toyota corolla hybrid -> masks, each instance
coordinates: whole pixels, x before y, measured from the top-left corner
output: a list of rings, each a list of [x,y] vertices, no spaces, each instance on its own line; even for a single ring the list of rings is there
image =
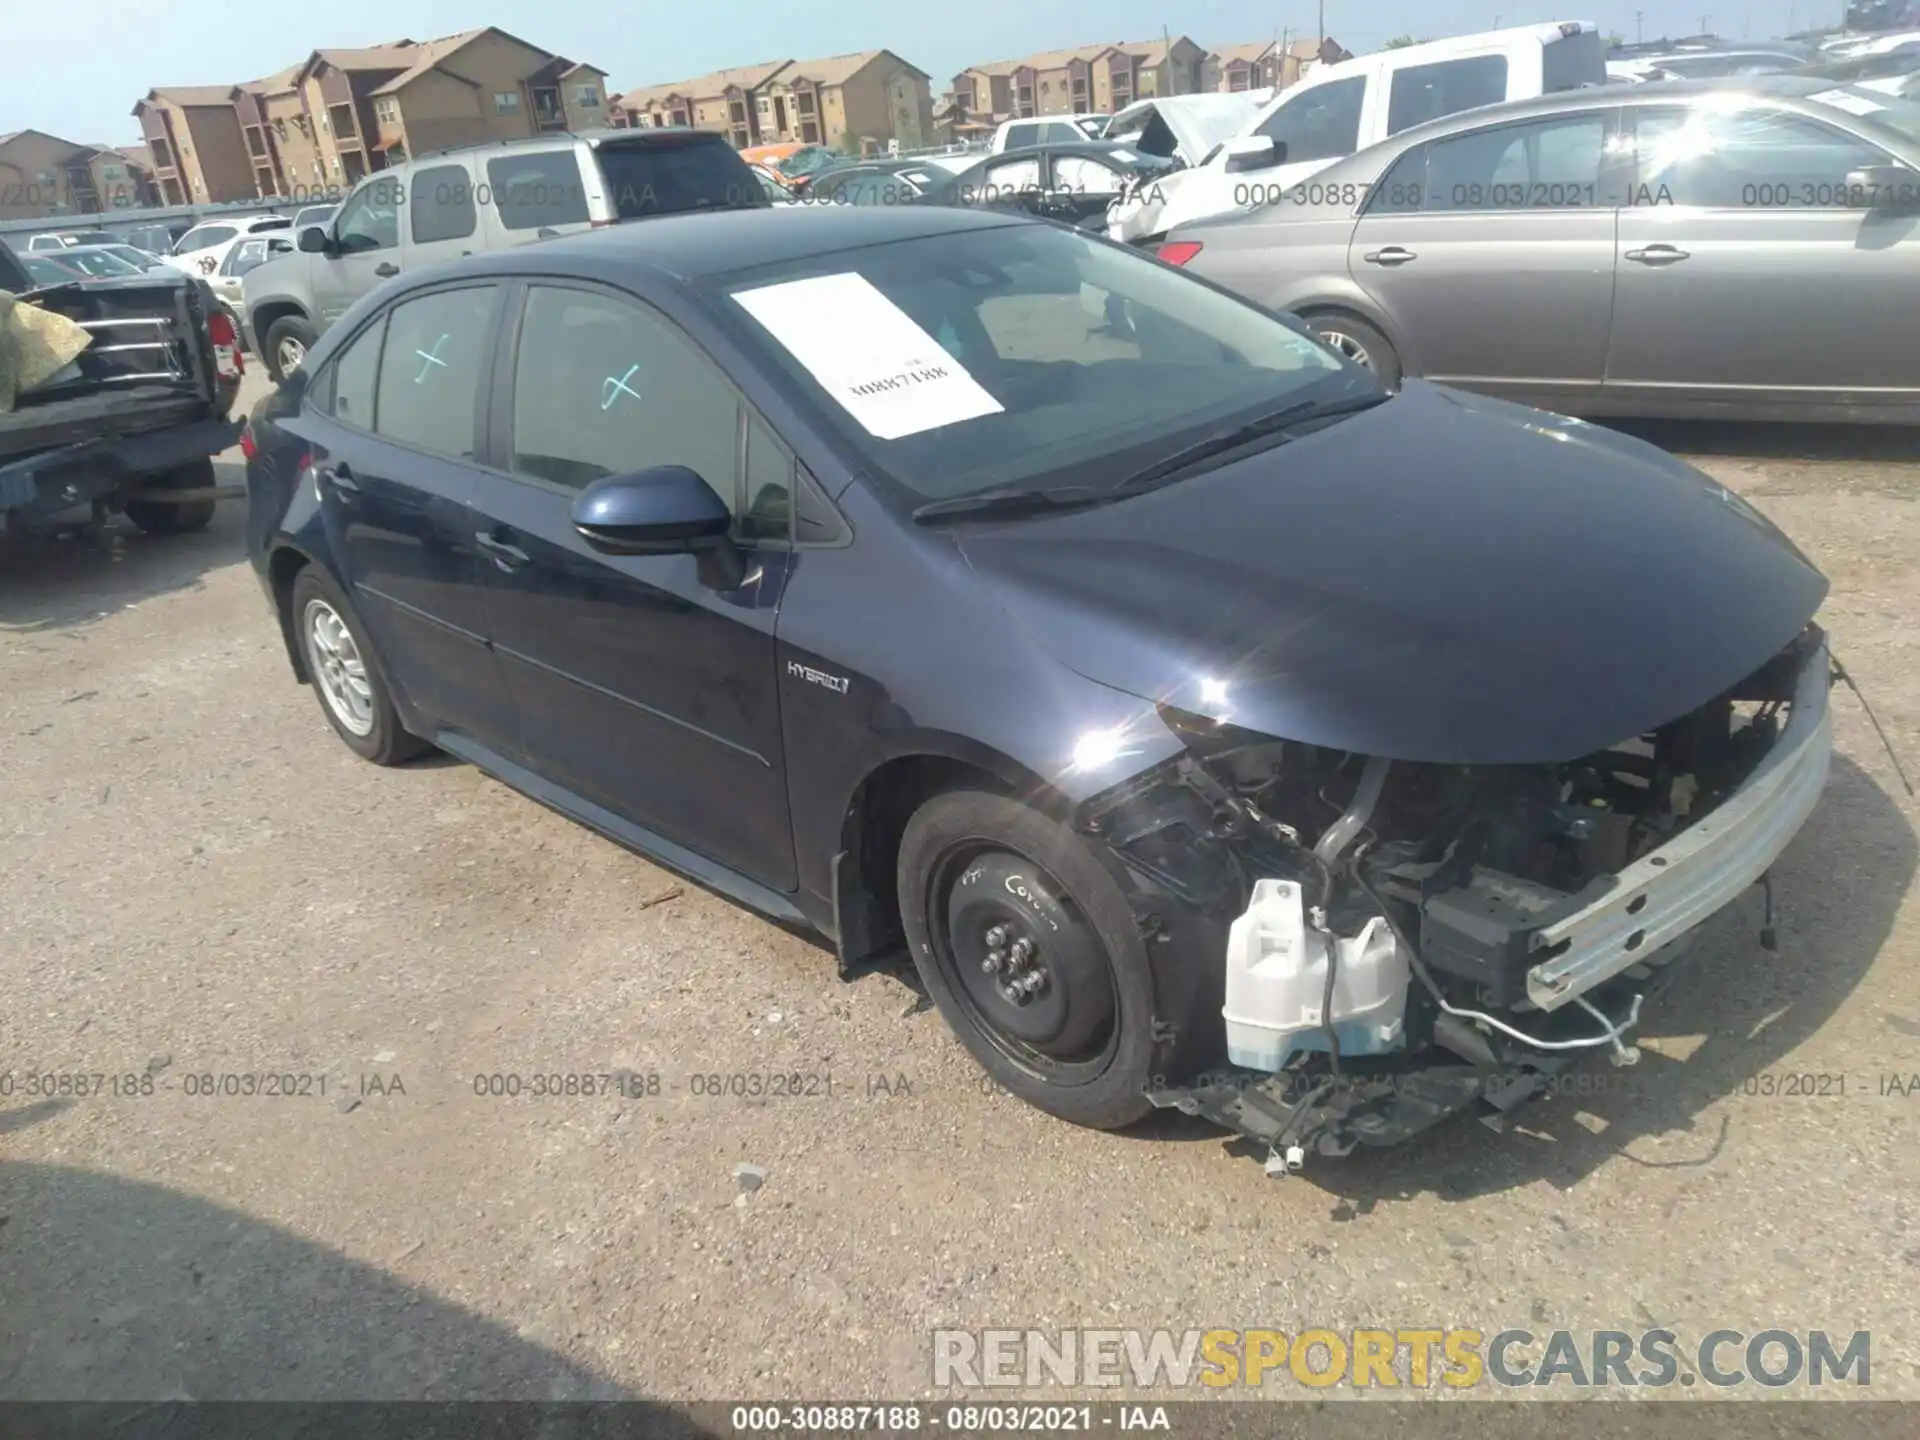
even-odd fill
[[[1763,875],[1815,804],[1828,767],[1830,662],[1813,619],[1827,582],[1766,519],[1703,475],[1647,444],[1538,412],[1410,381],[1395,395],[1306,330],[1149,257],[1062,226],[934,206],[673,216],[411,272],[357,303],[249,422],[250,551],[293,667],[344,744],[381,765],[439,746],[599,831],[768,915],[823,931],[848,974],[905,950],[958,1038],[1007,1089],[1072,1122],[1120,1127],[1161,1104],[1197,1111],[1264,1141],[1276,1166],[1402,1138],[1467,1105],[1511,1106],[1582,1054],[1632,1060],[1631,1032],[1686,935]]]

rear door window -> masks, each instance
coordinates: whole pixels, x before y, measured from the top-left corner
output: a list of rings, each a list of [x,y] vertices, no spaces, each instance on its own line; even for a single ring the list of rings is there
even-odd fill
[[[1687,110],[1640,111],[1636,119],[1637,203],[1749,210],[1824,208],[1867,208],[1867,195],[1849,191],[1845,177],[1855,169],[1892,163],[1888,153],[1867,142],[1801,116],[1765,111],[1726,112],[1704,107]]]
[[[433,292],[399,303],[389,313],[378,379],[373,429],[381,436],[450,457],[473,459],[481,377],[487,373],[492,351],[492,324],[498,287],[483,285]]]
[[[1287,147],[1283,164],[1340,158],[1354,153],[1358,146],[1362,107],[1366,90],[1366,76],[1357,76],[1308,88],[1287,100],[1258,127],[1257,133]]]
[[[464,165],[455,164],[425,168],[412,177],[409,211],[412,244],[421,244],[466,238],[473,234],[477,225],[477,213],[471,178]]]
[[[717,136],[699,135],[641,144],[608,143],[598,146],[594,152],[606,183],[605,193],[617,219],[644,218],[655,215],[769,203],[760,185],[738,153]]]
[[[1368,215],[1422,212],[1557,210],[1616,207],[1622,200],[1617,167],[1605,172],[1607,112],[1591,112],[1481,130],[1428,143],[1408,152],[1371,191]]]
[[[572,148],[494,157],[487,162],[487,179],[492,203],[503,227],[512,232],[586,224],[589,220],[584,183]]]
[[[1509,65],[1504,55],[1487,55],[1406,67],[1392,73],[1387,133],[1394,134],[1417,124],[1506,99]]]
[[[1038,124],[1012,125],[1006,132],[1003,149],[1010,150],[1032,145],[1037,143],[1042,128]]]

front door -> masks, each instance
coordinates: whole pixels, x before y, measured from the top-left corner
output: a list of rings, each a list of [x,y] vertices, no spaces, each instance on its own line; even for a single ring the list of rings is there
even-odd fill
[[[315,403],[290,424],[312,447],[311,482],[319,495],[331,552],[381,662],[419,714],[408,717],[430,735],[451,730],[510,753],[518,720],[486,638],[486,593],[473,536],[476,527],[470,503],[478,474],[474,458],[483,416],[479,401],[491,354],[500,288],[485,284],[433,291],[408,299],[360,331],[314,380]]]
[[[401,260],[400,215],[405,190],[401,179],[384,175],[370,180],[348,196],[331,226],[334,253],[315,256],[311,273],[313,294],[322,331],[339,319],[351,306],[386,278],[399,273]]]
[[[1634,147],[1639,165],[1632,206],[1621,213],[1617,293],[1607,388],[1693,405],[1766,399],[1784,405],[1920,398],[1920,350],[1913,323],[1920,310],[1920,216],[1868,206],[1869,195],[1850,192],[1845,179],[1853,169],[1898,163],[1879,147],[1809,117],[1769,110],[1728,111],[1705,107],[1639,110]]]
[[[1385,315],[1408,373],[1493,393],[1518,393],[1570,401],[1598,389],[1603,378],[1613,300],[1614,235],[1627,176],[1605,160],[1613,112],[1598,110],[1468,132],[1409,150],[1374,187],[1350,240],[1347,271]]]
[[[527,767],[584,800],[779,891],[796,886],[779,718],[774,622],[789,566],[783,507],[746,506],[745,407],[734,389],[689,339],[665,318],[621,293],[555,284],[528,288],[508,399],[492,438],[498,467],[479,481],[477,542],[488,557],[488,629],[518,708]],[[569,511],[582,489],[601,476],[669,464],[689,466],[734,509],[745,565],[740,577],[716,577],[713,566],[690,555],[612,556],[593,549],[574,529]],[[779,514],[778,536],[762,531],[758,515]]]

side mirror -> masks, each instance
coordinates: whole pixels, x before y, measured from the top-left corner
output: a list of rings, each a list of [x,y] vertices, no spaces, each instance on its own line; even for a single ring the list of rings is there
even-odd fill
[[[1863,195],[1867,208],[1898,213],[1910,213],[1920,209],[1920,172],[1901,165],[1881,165],[1860,168],[1849,172],[1844,179],[1850,199],[1856,193]]]
[[[1229,174],[1266,169],[1285,163],[1286,145],[1263,136],[1246,136],[1227,140],[1224,147],[1224,167]]]
[[[328,235],[324,227],[314,225],[302,229],[297,238],[297,249],[304,253],[326,253],[328,246]]]
[[[570,515],[577,531],[589,544],[606,553],[628,555],[683,553],[715,548],[727,540],[733,520],[727,506],[701,476],[685,466],[665,465],[629,474],[602,477],[588,486],[575,501]]]

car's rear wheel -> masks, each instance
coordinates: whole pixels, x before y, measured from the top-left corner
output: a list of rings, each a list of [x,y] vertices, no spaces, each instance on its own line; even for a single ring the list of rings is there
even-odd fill
[[[984,791],[954,790],[929,799],[906,825],[896,872],[903,923],[921,980],[954,1033],[997,1082],[1035,1106],[1074,1123],[1105,1129],[1121,1127],[1145,1115],[1155,1053],[1152,977],[1140,933],[1118,884],[1074,833],[1023,803]]]
[[[1400,360],[1390,341],[1377,328],[1355,316],[1340,312],[1316,312],[1303,317],[1321,338],[1346,358],[1371,370],[1384,388],[1391,392],[1399,389],[1403,378]]]
[[[285,316],[271,324],[264,340],[265,353],[261,356],[275,382],[282,382],[304,363],[307,352],[317,340],[316,332],[305,318],[298,316]]]
[[[308,565],[296,576],[291,595],[292,621],[304,664],[327,721],[352,751],[378,765],[396,765],[426,751],[430,745],[405,730],[391,699],[385,677],[358,618],[337,584],[318,565]]]
[[[209,525],[215,513],[216,501],[209,499],[175,503],[153,500],[131,500],[124,507],[124,514],[143,532],[154,535],[179,535],[203,530]],[[186,490],[212,487],[216,482],[212,459],[203,459],[157,474],[145,477],[139,483],[144,488],[163,490]]]

